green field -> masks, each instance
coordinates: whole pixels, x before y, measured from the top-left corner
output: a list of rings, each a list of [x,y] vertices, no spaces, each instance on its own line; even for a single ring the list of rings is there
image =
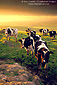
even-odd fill
[[[32,28],[30,29],[35,30],[38,32],[39,32],[39,29],[46,29],[53,30],[57,31],[57,24],[53,25],[54,24],[53,22],[51,27],[51,25],[45,25],[33,26],[27,26],[29,27],[25,26],[0,26],[0,31],[2,27],[2,29],[6,29],[8,27],[16,28],[20,31],[24,31],[28,28]]]
[[[6,43],[3,42],[6,40],[5,34],[0,31],[0,59],[6,59],[4,60],[10,59],[12,61],[13,60],[17,62],[21,65],[28,67],[27,68],[32,70],[32,72],[35,72],[37,69],[37,59],[36,59],[34,54],[32,59],[32,55],[30,53],[28,57],[24,47],[22,50],[21,45],[19,42],[15,42],[15,38],[13,37],[11,37],[11,41],[9,43],[9,41]],[[40,78],[43,80],[44,79],[45,80],[44,83],[49,82],[53,82],[50,80],[54,80],[56,83],[57,73],[57,37],[56,35],[55,40],[50,40],[49,34],[48,36],[44,36],[41,34],[40,34],[42,38],[42,40],[46,41],[48,45],[49,50],[54,52],[54,54],[50,55],[49,61],[47,69],[45,69],[41,68],[41,71],[38,73]],[[20,39],[24,37],[25,37],[26,39],[27,35],[24,31],[27,29],[25,28],[21,30],[20,30],[18,34],[18,39]],[[35,30],[37,31],[36,28]]]

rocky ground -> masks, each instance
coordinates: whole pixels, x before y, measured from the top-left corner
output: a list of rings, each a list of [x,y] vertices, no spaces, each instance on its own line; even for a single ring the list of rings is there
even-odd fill
[[[17,63],[12,63],[11,60],[6,60],[8,61],[2,60],[0,60],[0,85],[40,85],[41,82],[38,76],[34,74],[34,75],[30,73],[32,72],[27,70],[29,69],[25,68],[27,67],[21,66]]]

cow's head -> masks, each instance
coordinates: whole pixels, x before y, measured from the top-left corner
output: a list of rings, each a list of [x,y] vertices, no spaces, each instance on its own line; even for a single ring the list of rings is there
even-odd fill
[[[25,48],[24,47],[25,38],[21,38],[23,39],[20,39],[17,41],[21,42],[21,48]]]
[[[37,43],[37,41],[41,40],[41,36],[40,35],[36,35],[35,37],[34,35],[34,41],[36,41]]]
[[[27,34],[32,37],[36,36],[36,31],[31,31],[28,33]]]
[[[32,31],[31,30],[31,28],[29,28],[25,31],[28,32]]]
[[[36,36],[36,31],[31,31],[30,36],[32,37]]]

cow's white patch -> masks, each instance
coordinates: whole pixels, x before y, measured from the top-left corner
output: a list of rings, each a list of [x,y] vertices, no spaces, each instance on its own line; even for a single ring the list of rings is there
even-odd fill
[[[24,47],[24,43],[25,39],[22,39],[22,47]]]
[[[49,50],[43,42],[42,44],[37,47],[38,48],[38,52],[41,48],[44,48],[48,50],[49,52]]]
[[[45,60],[42,61],[45,62]]]
[[[33,45],[35,49],[35,43],[33,37],[29,36],[31,37],[29,38],[33,40]]]
[[[44,52],[44,56],[48,51],[43,51]]]
[[[33,37],[29,36],[31,37],[29,38],[33,40]]]
[[[47,29],[42,30],[45,32],[43,33],[47,33]]]
[[[29,31],[29,36],[31,36],[31,33]]]
[[[41,36],[37,35],[35,36],[39,37]]]
[[[52,33],[53,35],[53,30]]]

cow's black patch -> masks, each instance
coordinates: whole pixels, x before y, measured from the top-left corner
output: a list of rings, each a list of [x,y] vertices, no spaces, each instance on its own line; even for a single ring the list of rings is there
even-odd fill
[[[16,30],[12,29],[13,33],[15,33],[15,31]]]
[[[43,29],[40,29],[39,32],[42,32]]]
[[[56,32],[57,31],[50,31],[49,33],[50,37],[54,36],[55,38]]]
[[[22,40],[21,39],[17,40],[22,43]]]
[[[31,35],[29,36],[33,37],[36,36],[36,31],[31,31]]]
[[[28,47],[28,46],[32,45],[33,47],[33,41],[34,40],[30,39],[30,37],[26,37],[28,38],[25,38],[24,45],[27,49]]]
[[[11,34],[11,30],[9,29],[8,28],[7,32],[10,36]]]
[[[40,39],[40,37],[34,36],[33,38],[35,42]]]

